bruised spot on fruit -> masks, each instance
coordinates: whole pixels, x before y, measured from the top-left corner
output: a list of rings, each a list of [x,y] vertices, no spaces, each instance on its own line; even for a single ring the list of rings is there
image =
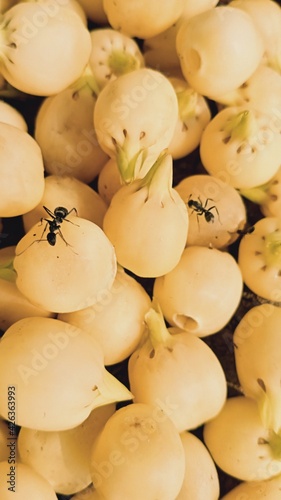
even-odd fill
[[[228,144],[229,140],[230,142],[231,136],[228,136],[226,137],[221,141],[225,144]]]
[[[267,392],[265,383],[263,379],[259,378],[258,377],[257,382],[258,384],[265,393]]]
[[[165,347],[169,352],[173,352],[173,348],[168,346],[165,346]]]
[[[149,358],[152,358],[150,359],[154,358],[155,354],[155,349],[154,348],[150,351],[149,356]]]
[[[268,445],[269,443],[267,440],[262,437],[259,437],[257,441],[258,444],[261,445]]]

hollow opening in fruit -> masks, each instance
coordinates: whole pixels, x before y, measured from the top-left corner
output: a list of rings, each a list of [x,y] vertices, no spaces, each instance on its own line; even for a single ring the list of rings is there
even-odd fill
[[[187,58],[188,67],[191,72],[196,72],[200,70],[202,63],[202,61],[200,55],[197,50],[193,49],[190,49],[188,53]]]
[[[187,316],[183,314],[178,314],[174,316],[174,320],[177,326],[182,329],[190,331],[195,331],[197,328],[198,330],[198,322],[194,319],[191,317]]]

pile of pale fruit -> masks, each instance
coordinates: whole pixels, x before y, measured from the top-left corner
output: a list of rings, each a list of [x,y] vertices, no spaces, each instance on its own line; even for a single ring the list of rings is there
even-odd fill
[[[256,500],[281,500],[281,33],[281,6],[273,0],[195,0],[1,0],[0,17],[0,331],[0,500],[52,500],[66,497],[75,500]],[[237,381],[232,395],[224,360],[209,344],[232,324],[224,350],[232,353]],[[246,295],[255,299],[243,313],[236,316]],[[189,158],[196,154],[201,166],[189,170]],[[13,221],[21,221],[21,234],[12,231]],[[229,488],[223,486],[221,476],[234,480]],[[254,220],[249,207],[256,207]]]

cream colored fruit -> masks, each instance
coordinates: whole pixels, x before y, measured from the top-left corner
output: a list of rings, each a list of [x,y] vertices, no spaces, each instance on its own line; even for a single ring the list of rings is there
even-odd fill
[[[236,261],[230,253],[214,248],[199,246],[190,246],[185,249],[177,266],[165,275],[155,278],[153,294],[155,298],[159,303],[168,324],[179,327],[200,337],[216,333],[226,325],[234,314],[241,300],[243,288],[242,274]]]
[[[123,268],[118,267],[117,273],[113,284],[109,291],[102,293],[97,303],[85,309],[77,311],[71,313],[59,314],[57,318],[65,321],[78,327],[92,335],[101,346],[104,354],[104,361],[105,365],[112,365],[125,360],[136,348],[141,340],[145,330],[144,316],[151,304],[151,300],[148,294],[141,284],[134,278],[125,272]]]
[[[178,495],[184,476],[185,464],[183,447],[179,434],[170,419],[159,409],[150,405],[133,403],[117,410],[108,420],[93,446],[91,456],[91,474],[97,493],[101,494],[101,498],[122,499],[134,498],[136,500],[154,500],[158,498],[162,500],[170,500]]]
[[[264,303],[249,309],[235,328],[233,337],[236,372],[244,394],[245,395],[254,399],[258,402],[261,418],[265,427],[272,429],[278,434],[281,428],[280,381],[280,349],[281,345],[280,336],[281,308],[270,303]]]
[[[28,132],[28,128],[27,123],[23,115],[14,106],[3,100],[0,100],[0,122],[9,123],[7,124],[13,125],[17,127],[26,132]]]
[[[92,49],[89,61],[89,67],[90,67],[99,90],[122,74],[144,67],[144,59],[137,41],[131,37],[124,34],[119,31],[112,28],[96,28],[90,31],[92,45]]]
[[[175,128],[173,137],[169,145],[168,150],[175,159],[183,158],[192,152],[199,146],[202,133],[205,127],[209,122],[211,118],[211,112],[206,99],[191,88],[183,77],[170,77],[169,80],[172,84],[177,95],[179,110],[178,120]]]
[[[45,169],[48,174],[72,176],[87,184],[93,181],[108,158],[98,143],[92,117],[97,97],[92,84],[93,77],[86,70],[81,77],[75,84],[56,94],[48,97],[43,101],[36,115],[34,135],[41,148],[44,161]]]
[[[0,330],[4,331],[15,322],[25,317],[35,316],[50,317],[55,317],[54,313],[51,312],[36,306],[27,299],[18,289],[15,282],[16,274],[13,269],[13,261],[15,254],[15,246],[9,246],[0,250]]]
[[[128,372],[130,388],[134,396],[134,402],[139,403],[151,404],[157,408],[161,408],[172,421],[179,432],[194,429],[216,416],[221,410],[225,402],[227,389],[225,375],[219,360],[207,344],[201,339],[190,333],[178,328],[167,328],[161,313],[152,309],[146,314],[145,319],[148,326],[148,331],[143,341],[129,358]],[[197,385],[200,379],[200,386]]]
[[[172,85],[164,74],[158,71],[143,67],[120,76],[106,85],[99,93],[93,113],[94,125],[101,148],[112,158],[116,159],[123,181],[128,182],[139,177],[151,167],[158,157],[169,144],[172,138],[178,115],[178,104],[176,94]]]
[[[141,277],[151,277],[160,276],[170,271],[179,261],[185,246],[188,228],[188,218],[186,206],[181,197],[172,186],[173,163],[171,155],[164,153],[158,159],[143,179],[136,179],[130,183],[123,186],[116,192],[105,215],[103,226],[105,233],[114,246],[118,263],[126,269]]]
[[[228,106],[217,113],[207,125],[202,135],[200,145],[200,156],[204,167],[208,173],[219,178],[239,190],[254,188],[269,181],[277,172],[280,166],[279,157],[281,153],[281,147],[280,124],[270,112],[260,111],[252,105]]]
[[[274,500],[280,500],[281,479],[281,475],[279,475],[270,479],[261,481],[246,481],[233,488],[230,492],[223,496],[221,500]]]
[[[20,500],[33,498],[37,500],[58,500],[55,492],[49,483],[30,467],[19,462],[15,464],[9,464],[7,460],[0,462],[0,492],[1,500]]]
[[[280,303],[281,301],[281,282],[280,269],[281,261],[280,257],[281,231],[281,220],[279,216],[277,217],[265,217],[258,220],[255,225],[255,229],[253,233],[247,235],[241,240],[238,251],[238,262],[242,272],[244,282],[252,292],[270,301]]]
[[[109,290],[113,283],[117,270],[116,258],[113,246],[100,227],[86,219],[70,215],[61,224],[61,234],[57,234],[55,246],[51,246],[46,240],[47,228],[43,236],[45,221],[36,225],[21,239],[16,248],[16,256],[14,260],[14,267],[17,273],[16,283],[19,290],[33,303],[50,311],[57,312],[69,312],[87,307],[95,303],[103,292]]]
[[[0,180],[0,217],[12,217],[21,215],[32,209],[39,203],[44,191],[44,168],[41,149],[31,135],[17,127],[3,122],[0,125],[0,161],[1,165]]]
[[[19,457],[20,461],[28,465],[49,482],[56,492],[65,495],[71,495],[87,487],[91,482],[90,469],[89,465],[90,461],[91,448],[97,436],[110,416],[115,412],[116,405],[113,403],[102,406],[93,410],[85,421],[72,429],[64,431],[41,431],[21,427],[17,441]]]
[[[235,89],[244,83],[256,69],[261,62],[264,50],[263,40],[249,14],[239,9],[225,5],[220,5],[202,12],[182,22],[178,31],[176,41],[177,50],[183,74],[190,85],[199,93],[210,98]]]
[[[109,206],[113,196],[122,185],[122,181],[116,160],[114,158],[110,158],[105,164],[102,169],[98,177],[98,182],[97,186],[99,194],[108,206]]]
[[[184,4],[183,0],[155,0],[152,2],[149,0],[120,0],[117,2],[113,0],[104,0],[103,5],[105,13],[111,26],[116,29],[132,37],[145,38],[155,36],[174,24],[180,16],[183,10]]]
[[[7,387],[14,387],[16,406],[15,423],[20,426],[43,431],[60,431],[70,429],[82,423],[90,414],[93,409],[103,405],[123,400],[129,400],[133,397],[126,387],[105,369],[102,350],[90,335],[80,329],[59,320],[51,318],[31,317],[17,321],[2,336],[0,344],[0,414],[7,419],[9,415],[9,409],[7,403]]]
[[[201,440],[194,434],[190,432],[184,432],[180,434],[185,453],[185,463],[186,471],[181,491],[175,500],[218,500],[219,496],[220,488],[218,473],[214,462],[207,448]]]
[[[280,448],[280,437],[271,430],[265,427],[262,422],[259,413],[258,406],[254,399],[242,396],[228,398],[221,412],[211,421],[205,424],[203,432],[204,441],[217,466],[227,474],[232,476],[242,481],[257,481],[269,479],[281,473]]]
[[[71,8],[60,8],[60,4],[49,5],[48,1],[44,0],[39,2],[18,2],[4,13],[0,28],[1,62],[0,66],[1,72],[8,83],[20,91],[33,95],[46,96],[58,93],[72,84],[81,76],[88,61],[91,49],[90,34],[81,17]],[[60,43],[63,37],[65,43]]]
[[[189,217],[189,228],[187,238],[187,245],[198,245],[207,246],[211,245],[214,248],[225,249],[239,238],[239,234],[237,231],[244,228],[247,218],[246,207],[242,198],[238,191],[233,187],[217,178],[211,175],[198,174],[196,175],[190,175],[182,179],[175,188],[187,205]],[[212,220],[207,221],[205,216],[206,212],[199,214],[195,206],[189,207],[188,204],[191,201],[199,204],[199,213],[202,206],[208,212],[213,216]]]
[[[44,192],[39,204],[31,211],[23,215],[23,221],[25,232],[29,231],[34,224],[40,222],[41,218],[49,217],[43,206],[45,206],[52,211],[59,206],[64,206],[69,210],[75,208],[79,217],[89,220],[101,227],[107,207],[106,203],[98,193],[88,185],[72,176],[64,175],[48,175],[45,179],[45,187]]]
[[[95,3],[90,0],[78,0],[83,9],[86,14],[87,18],[99,25],[106,25],[108,24],[107,17],[104,11],[103,4],[103,0],[95,0]]]

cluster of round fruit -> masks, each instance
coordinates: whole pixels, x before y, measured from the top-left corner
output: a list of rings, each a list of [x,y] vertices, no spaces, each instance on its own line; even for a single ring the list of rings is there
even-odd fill
[[[20,499],[54,500],[64,494],[76,500],[155,500],[257,498],[277,499],[281,488],[281,429],[279,332],[281,319],[281,228],[279,187],[281,147],[281,72],[280,59],[281,7],[274,0],[234,0],[225,3],[214,0],[121,1],[55,0],[7,0],[0,6],[0,217],[1,221],[0,279],[0,497],[7,500],[17,491]],[[239,391],[231,395],[225,356],[231,354]],[[246,291],[254,297],[246,311],[241,307]],[[235,481],[226,489],[220,479],[221,472]],[[216,338],[224,348],[216,355]],[[229,327],[230,341],[221,334]],[[20,221],[20,231],[13,230],[15,221]]]

